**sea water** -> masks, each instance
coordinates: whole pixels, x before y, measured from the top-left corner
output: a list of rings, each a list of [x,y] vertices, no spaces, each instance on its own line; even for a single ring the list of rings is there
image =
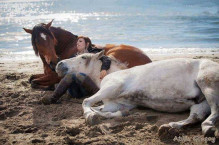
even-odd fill
[[[82,35],[90,37],[93,43],[102,45],[111,43],[116,44],[128,44],[142,49],[147,53],[165,54],[176,53],[219,53],[219,0],[132,0],[0,0],[0,56],[11,56],[9,54],[17,54],[9,59],[19,59],[23,58],[27,59],[31,59],[35,58],[31,43],[31,36],[22,29],[23,27],[31,29],[37,24],[42,23],[47,23],[54,19],[52,26],[61,27],[77,35]]]

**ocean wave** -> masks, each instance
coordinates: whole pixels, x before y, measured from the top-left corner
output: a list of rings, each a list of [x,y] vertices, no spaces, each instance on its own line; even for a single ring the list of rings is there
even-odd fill
[[[206,54],[215,55],[219,55],[219,48],[212,49],[206,48],[206,49],[188,48],[178,48],[174,49],[166,48],[154,49],[146,48],[142,48],[142,49],[145,53],[146,54],[151,57],[156,56],[173,56],[177,55],[179,56],[196,55],[208,55]],[[31,51],[13,52],[5,51],[1,51],[1,48],[0,50],[0,54],[1,62],[14,61],[30,61],[34,60],[39,61],[40,59],[40,57],[37,57],[31,49]]]
[[[148,54],[161,54],[165,55],[170,54],[208,54],[217,53],[218,55],[219,51],[219,48],[141,48],[142,50]]]

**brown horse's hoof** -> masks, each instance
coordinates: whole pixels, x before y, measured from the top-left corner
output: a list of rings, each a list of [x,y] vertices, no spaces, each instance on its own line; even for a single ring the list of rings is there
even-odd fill
[[[31,83],[33,79],[34,80],[35,79],[34,75],[33,76],[32,74],[28,80],[29,83]]]
[[[39,89],[39,85],[36,83],[32,81],[31,82],[31,88],[38,89]]]

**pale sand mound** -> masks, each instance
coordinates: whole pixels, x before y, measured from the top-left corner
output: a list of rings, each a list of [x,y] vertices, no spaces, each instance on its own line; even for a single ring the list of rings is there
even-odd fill
[[[132,110],[128,116],[105,120],[107,119],[101,119],[97,125],[91,126],[87,126],[84,121],[82,109],[81,105],[82,99],[79,100],[70,98],[66,95],[62,98],[62,103],[46,106],[37,103],[44,93],[43,91],[31,89],[28,81],[30,74],[42,72],[42,66],[39,61],[27,62],[6,62],[0,63],[0,113],[0,144],[30,144],[34,143],[45,144],[120,144],[176,144],[180,142],[173,141],[174,136],[179,135],[189,138],[184,138],[185,143],[194,144],[205,144],[203,134],[202,136],[200,123],[189,127],[183,130],[170,130],[169,132],[165,132],[159,137],[157,132],[160,125],[172,121],[178,121],[184,119],[188,116],[189,112],[174,114],[163,113],[144,108],[139,108]],[[215,61],[219,62],[218,56],[210,57],[212,56],[205,56]],[[153,60],[157,60],[160,58],[153,58]],[[203,57],[201,56],[197,56],[196,58]]]

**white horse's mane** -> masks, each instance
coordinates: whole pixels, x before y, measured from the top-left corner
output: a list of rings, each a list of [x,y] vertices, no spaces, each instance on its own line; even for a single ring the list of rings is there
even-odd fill
[[[115,58],[114,56],[110,55],[111,56],[106,56],[108,57],[112,60],[110,61],[113,62],[121,69],[127,69],[128,67],[128,63],[126,62],[124,63]],[[76,57],[82,55],[86,55],[86,57],[89,57],[90,60],[94,54],[95,53],[81,53],[83,54],[78,53],[77,52]]]

